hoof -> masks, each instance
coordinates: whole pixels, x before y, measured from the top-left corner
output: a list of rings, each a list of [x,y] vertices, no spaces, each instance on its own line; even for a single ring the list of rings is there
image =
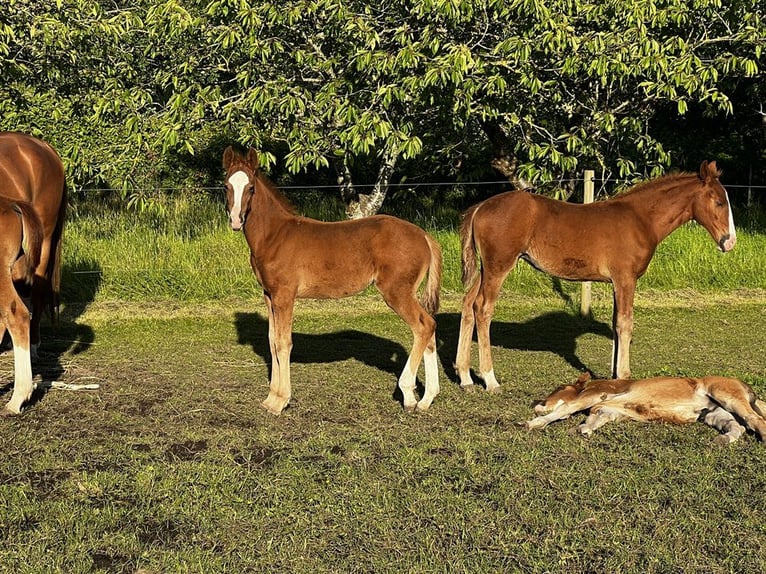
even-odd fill
[[[462,390],[467,393],[474,393],[477,387],[473,384],[465,384],[467,385],[462,385],[460,386],[461,390]]]
[[[418,412],[426,412],[430,409],[431,403],[425,404],[422,400],[416,404],[415,410]]]
[[[486,388],[486,392],[490,393],[491,394],[498,394],[502,393],[502,387],[498,385],[499,386],[494,386]]]
[[[412,413],[416,411],[417,409],[417,404],[413,404],[411,405],[404,405],[403,408],[404,412],[408,413]]]
[[[725,447],[732,443],[734,441],[730,439],[731,438],[726,435],[719,435],[714,439],[713,444],[719,447]]]
[[[8,418],[17,416],[21,414],[22,413],[9,409],[7,406],[0,409],[0,418]]]
[[[287,405],[289,401],[280,401],[274,400],[269,397],[261,403],[261,407],[270,413],[276,416],[279,416]]]

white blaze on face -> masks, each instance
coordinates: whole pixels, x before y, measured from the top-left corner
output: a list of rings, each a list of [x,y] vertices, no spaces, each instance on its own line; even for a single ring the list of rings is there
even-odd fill
[[[728,207],[729,231],[729,237],[725,243],[724,241],[723,250],[725,251],[729,251],[735,247],[736,241],[736,233],[731,205],[729,199],[728,193],[727,191],[726,196]]]
[[[247,174],[241,171],[238,171],[231,175],[228,181],[233,190],[234,196],[231,210],[229,216],[232,229],[237,230],[241,229],[242,224],[240,216],[242,209],[242,200],[245,187],[248,185],[249,181]]]

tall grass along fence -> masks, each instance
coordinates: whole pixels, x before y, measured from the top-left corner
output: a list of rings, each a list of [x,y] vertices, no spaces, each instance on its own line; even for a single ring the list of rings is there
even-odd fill
[[[260,290],[249,267],[249,252],[243,235],[229,230],[222,198],[200,193],[165,200],[161,210],[142,213],[80,201],[69,220],[65,238],[63,292],[65,302],[86,302],[94,300],[155,300],[210,301],[231,298],[259,296]],[[766,288],[766,213],[759,206],[735,207],[735,220],[738,230],[738,244],[734,251],[725,255],[719,252],[705,230],[692,222],[682,227],[661,243],[647,273],[639,282],[639,291],[647,289],[667,290],[686,289],[705,291]],[[461,293],[458,224],[460,210],[451,206],[441,206],[436,202],[429,207],[419,206],[399,215],[428,229],[442,245],[444,258],[443,288],[445,292]],[[506,282],[505,289],[531,296],[560,293],[578,298],[579,285],[556,281],[521,262]],[[302,213],[325,220],[343,219],[343,209],[334,194],[308,194],[306,203],[297,202]]]

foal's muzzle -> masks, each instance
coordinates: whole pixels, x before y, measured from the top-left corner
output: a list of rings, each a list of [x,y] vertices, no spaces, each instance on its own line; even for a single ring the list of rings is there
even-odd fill
[[[736,243],[736,236],[733,237],[729,234],[724,234],[718,242],[718,246],[721,251],[725,253],[732,250]]]
[[[234,231],[239,231],[244,227],[246,215],[240,211],[237,213],[228,212],[228,217],[231,229]]]

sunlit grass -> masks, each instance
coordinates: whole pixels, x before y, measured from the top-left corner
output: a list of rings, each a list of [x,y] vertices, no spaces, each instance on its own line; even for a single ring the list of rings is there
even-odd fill
[[[208,199],[198,199],[172,202],[163,216],[119,213],[87,214],[73,217],[66,228],[64,296],[76,300],[102,299],[171,299],[187,301],[221,300],[230,297],[250,296],[260,291],[249,266],[249,252],[243,235],[228,229],[223,206]],[[664,291],[682,289],[705,291],[766,288],[766,235],[745,228],[739,231],[737,247],[731,253],[722,254],[702,227],[692,223],[675,231],[659,247],[646,274],[639,282],[639,291],[647,289]],[[571,297],[580,290],[577,283],[557,282],[521,262],[505,282],[505,290],[531,296],[549,296],[558,292]],[[443,291],[461,293],[460,242],[455,226],[435,227],[426,222],[429,230],[442,245],[444,261]],[[342,217],[342,211],[332,205],[322,211],[319,204],[308,208],[312,215],[330,220]]]

